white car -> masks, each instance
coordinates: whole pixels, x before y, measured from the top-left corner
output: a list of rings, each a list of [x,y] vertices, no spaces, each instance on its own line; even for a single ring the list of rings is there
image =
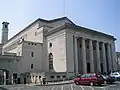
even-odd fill
[[[115,77],[116,79],[119,78],[120,78],[120,73],[118,72],[114,72],[110,74],[111,77]]]

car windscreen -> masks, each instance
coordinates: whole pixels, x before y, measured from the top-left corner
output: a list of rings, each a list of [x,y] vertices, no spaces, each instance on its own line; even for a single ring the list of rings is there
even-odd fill
[[[84,74],[79,77],[83,78],[90,78],[96,76],[93,74]]]

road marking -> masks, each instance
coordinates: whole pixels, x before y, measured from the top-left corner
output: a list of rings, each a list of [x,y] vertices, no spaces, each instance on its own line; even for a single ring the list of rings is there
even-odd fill
[[[73,87],[72,83],[71,86],[71,90],[74,90]]]
[[[103,87],[100,87],[104,89],[102,90],[107,90]]]
[[[53,90],[54,90],[55,87],[54,86],[50,89]]]
[[[61,90],[63,90],[63,84],[61,87]]]
[[[93,87],[96,88],[102,88],[103,90],[107,90],[103,87]]]
[[[94,88],[90,86],[85,86],[83,87],[87,87],[93,90],[94,90]]]
[[[80,84],[81,89],[84,90],[84,89]]]
[[[88,87],[91,88],[93,90],[94,90],[94,88],[90,86]]]
[[[118,86],[116,85],[108,85],[111,86]]]

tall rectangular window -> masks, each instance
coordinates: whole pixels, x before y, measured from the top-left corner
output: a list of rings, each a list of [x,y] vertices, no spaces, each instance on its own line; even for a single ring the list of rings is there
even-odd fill
[[[33,69],[33,64],[31,64],[31,69]]]
[[[52,47],[52,43],[49,43],[49,47]]]
[[[31,52],[31,56],[34,57],[34,52]]]
[[[37,36],[37,32],[35,32],[35,36]]]

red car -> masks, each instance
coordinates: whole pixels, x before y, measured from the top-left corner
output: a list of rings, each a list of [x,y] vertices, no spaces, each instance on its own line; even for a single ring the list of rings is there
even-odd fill
[[[103,81],[105,81],[102,76],[101,74],[93,73],[89,73],[87,74],[83,74],[79,76],[78,76],[74,79],[74,83],[77,85],[81,84],[86,85],[91,85],[92,86],[97,84],[98,85],[104,84],[105,82]]]

